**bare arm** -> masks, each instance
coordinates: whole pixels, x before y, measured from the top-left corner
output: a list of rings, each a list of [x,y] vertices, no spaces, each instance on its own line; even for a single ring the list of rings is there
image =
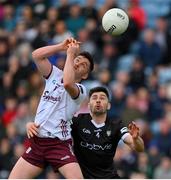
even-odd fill
[[[35,50],[34,52],[33,50],[32,56],[35,63],[37,67],[43,76],[47,77],[50,74],[51,70],[51,64],[47,58],[50,56],[51,56],[58,52],[67,50],[68,46],[68,44],[72,42],[73,40],[73,38],[69,38],[65,40],[62,43],[55,45],[46,46]]]
[[[139,129],[136,125],[136,124],[132,122],[132,123],[129,124],[129,127],[130,135],[129,135],[124,139],[124,143],[126,143],[131,149],[136,151],[139,152],[143,152],[144,150],[144,143],[142,139],[139,135]]]
[[[67,48],[67,57],[64,69],[64,73],[63,77],[64,87],[68,93],[69,93],[72,98],[74,98],[78,96],[79,94],[79,90],[75,83],[75,77],[74,64],[74,60],[77,55],[79,51],[79,47],[78,43],[72,43],[69,46],[68,50]]]

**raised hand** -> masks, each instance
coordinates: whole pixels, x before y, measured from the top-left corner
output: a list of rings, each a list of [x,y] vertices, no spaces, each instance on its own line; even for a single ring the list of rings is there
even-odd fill
[[[38,127],[40,127],[33,122],[30,122],[26,124],[26,130],[28,138],[34,137],[33,136],[38,134]]]
[[[78,45],[82,43],[78,41],[71,37],[66,39],[62,42],[63,49],[66,50],[68,49],[71,44],[78,44]]]
[[[136,122],[131,122],[128,127],[129,131],[132,136],[133,139],[137,139],[139,136],[139,127],[134,123]]]
[[[70,42],[72,43],[68,44],[67,54],[71,54],[70,53],[76,56],[77,56],[80,50],[79,47],[79,43],[74,41],[75,42]]]

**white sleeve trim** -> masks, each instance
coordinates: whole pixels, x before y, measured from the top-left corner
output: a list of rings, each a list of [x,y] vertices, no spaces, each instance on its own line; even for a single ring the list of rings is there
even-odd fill
[[[85,99],[87,95],[85,87],[83,85],[76,83],[77,87],[78,87],[79,91],[78,97],[77,97],[73,99],[77,104],[79,104]]]
[[[126,133],[120,138],[124,141],[125,138],[129,135],[131,134],[127,132],[128,133]]]

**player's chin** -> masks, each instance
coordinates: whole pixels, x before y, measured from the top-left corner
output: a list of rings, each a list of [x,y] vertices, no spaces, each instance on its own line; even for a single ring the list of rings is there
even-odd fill
[[[101,108],[100,110],[96,110],[93,112],[97,115],[101,115],[105,113],[104,112]]]
[[[102,111],[102,108],[98,107],[97,108],[96,106],[95,111],[98,112]]]

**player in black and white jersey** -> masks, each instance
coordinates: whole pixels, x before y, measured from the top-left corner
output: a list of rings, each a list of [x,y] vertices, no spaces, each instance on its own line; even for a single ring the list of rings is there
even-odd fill
[[[73,117],[72,134],[74,141],[74,152],[81,167],[83,174],[84,178],[94,178],[92,179],[101,178],[106,179],[115,178],[119,178],[116,170],[114,166],[113,159],[118,143],[120,139],[134,150],[142,152],[144,148],[143,140],[139,137],[139,128],[134,124],[136,123],[131,123],[128,128],[123,125],[121,120],[115,119],[109,119],[107,116],[107,110],[110,109],[109,96],[107,89],[103,87],[97,87],[90,90],[89,95],[89,104],[90,114],[81,114],[74,118]]]
[[[74,154],[72,151],[71,126],[70,128],[72,117],[79,108],[81,103],[86,98],[86,91],[84,86],[80,84],[81,80],[86,79],[93,68],[93,61],[91,55],[87,52],[79,53],[79,42],[72,38],[68,38],[60,44],[43,47],[36,50],[32,53],[33,58],[40,72],[45,79],[45,88],[41,97],[35,118],[35,123],[37,135],[30,139],[31,145],[17,162],[9,176],[10,179],[31,179],[40,173],[47,164],[50,164],[55,171],[59,171],[65,178],[74,178],[76,179],[83,178],[81,171]],[[67,56],[64,71],[62,71],[56,67],[51,65],[51,64],[47,58],[60,51],[66,51]]]
[[[90,114],[81,114],[73,118],[72,134],[74,141],[74,152],[80,165],[84,178],[99,179],[103,178],[101,179],[119,178],[117,171],[113,163],[113,159],[119,140],[121,139],[132,149],[136,151],[140,152],[144,150],[144,145],[143,141],[139,135],[139,128],[133,123],[129,124],[129,128],[125,127],[120,120],[115,119],[108,119],[107,114],[107,110],[110,109],[109,96],[108,91],[103,87],[97,87],[90,90],[89,97],[89,104]],[[33,130],[35,125],[32,123],[28,123],[27,129],[28,135],[36,134]]]

